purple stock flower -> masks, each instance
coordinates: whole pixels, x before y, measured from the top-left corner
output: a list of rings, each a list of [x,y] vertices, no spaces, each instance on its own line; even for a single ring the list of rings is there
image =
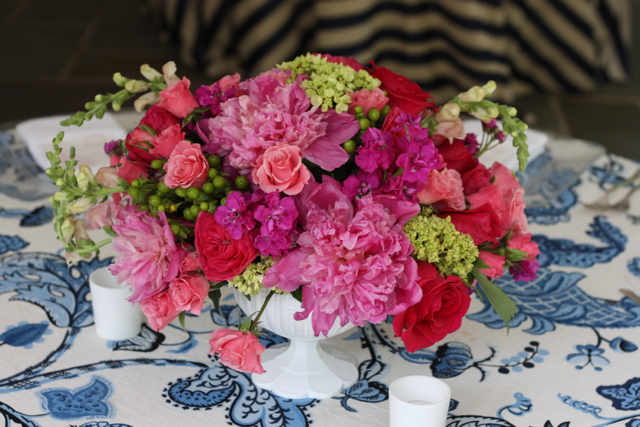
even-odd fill
[[[358,148],[358,153],[355,159],[357,165],[364,171],[371,173],[378,169],[387,170],[393,164],[396,155],[393,146],[393,135],[388,132],[383,132],[378,129],[373,127],[369,127],[362,137],[363,145]]]
[[[524,260],[520,262],[519,269],[516,265],[509,268],[509,271],[515,281],[525,281],[525,282],[533,280],[536,278],[537,271],[540,267],[539,263],[535,260],[530,261],[528,260]]]
[[[479,144],[477,140],[477,135],[474,133],[467,133],[466,136],[465,140],[465,144],[469,152],[473,155],[477,153],[479,146]]]
[[[264,256],[272,255],[275,256],[281,256],[287,253],[293,242],[293,233],[298,215],[298,211],[292,198],[290,197],[279,198],[279,192],[270,192],[263,197],[266,204],[260,204],[255,210],[254,217],[261,225],[257,233],[255,233],[253,238],[254,246]]]
[[[104,150],[105,154],[110,155],[115,154],[113,155],[122,156],[122,154],[119,145],[120,140],[114,140],[104,144]]]
[[[220,104],[227,100],[235,94],[235,86],[222,93],[220,85],[217,81],[216,83],[210,86],[210,87],[203,85],[195,91],[194,97],[201,107],[210,107],[212,108],[203,115],[203,117],[212,117],[218,115],[221,111]]]
[[[349,176],[343,183],[342,191],[351,199],[360,198],[379,188],[382,183],[382,171],[378,169],[371,173],[369,173],[362,170],[357,173],[359,174]]]
[[[440,169],[442,165],[437,149],[430,139],[428,143],[410,142],[406,145],[406,149],[398,158],[396,164],[403,169],[402,177],[406,182],[427,183],[429,172],[433,169]]]
[[[496,136],[497,138],[501,143],[505,141],[506,140],[506,136],[503,132],[502,130],[501,130],[497,132]]]
[[[248,209],[245,197],[239,192],[230,192],[227,196],[225,205],[218,207],[215,213],[216,222],[227,229],[234,240],[238,240],[242,237],[243,233],[252,230],[255,225],[252,212]]]

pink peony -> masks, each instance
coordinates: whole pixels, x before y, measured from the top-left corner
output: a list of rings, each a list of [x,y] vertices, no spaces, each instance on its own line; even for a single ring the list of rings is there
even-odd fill
[[[221,92],[225,92],[233,87],[233,88],[238,89],[238,87],[241,77],[239,73],[235,73],[234,75],[229,75],[225,76],[218,81],[220,88]]]
[[[159,93],[160,101],[156,106],[163,108],[178,118],[186,118],[195,109],[199,107],[199,104],[189,90],[190,82],[185,76],[183,79],[169,86]]]
[[[504,275],[504,266],[506,258],[505,256],[498,255],[493,253],[486,250],[481,250],[479,253],[479,258],[486,263],[490,267],[483,269],[479,269],[479,271],[489,278],[496,278],[500,277]]]
[[[151,138],[150,142],[154,147],[148,152],[168,160],[171,154],[179,142],[185,140],[185,134],[181,129],[180,125],[176,124],[165,129],[157,135]]]
[[[240,83],[240,88],[247,91],[246,95],[230,99],[221,104],[222,111],[218,116],[199,123],[197,129],[200,136],[206,143],[203,151],[229,157],[230,165],[240,170],[242,175],[250,175],[259,156],[269,148],[279,144],[299,147],[301,157],[309,160],[326,170],[331,171],[345,163],[350,158],[340,145],[359,131],[359,125],[353,116],[330,111],[323,113],[318,111],[316,107],[311,108],[310,101],[304,90],[295,83],[285,85],[273,77],[265,76]]]
[[[300,150],[297,146],[280,145],[270,147],[261,155],[257,159],[252,174],[253,179],[266,194],[275,191],[281,191],[288,195],[294,195],[299,193],[312,176],[307,167],[303,164],[300,155]]]
[[[287,84],[287,80],[291,77],[291,71],[287,70],[281,70],[277,68],[273,68],[270,70],[266,71],[259,74],[256,78],[265,77],[272,77],[274,78],[284,85]]]
[[[349,113],[355,115],[355,107],[358,106],[362,107],[364,116],[367,117],[369,111],[373,108],[380,110],[386,105],[389,100],[384,94],[382,90],[377,87],[372,90],[363,89],[349,94],[352,102],[349,106]]]
[[[163,212],[159,212],[160,218],[155,218],[145,211],[139,211],[136,206],[127,206],[118,211],[117,222],[112,229],[119,235],[113,239],[114,248],[120,255],[115,263],[110,266],[110,271],[117,276],[119,283],[126,283],[135,290],[129,301],[138,302],[147,299],[163,290],[178,274],[180,260],[185,257],[186,251],[176,246],[173,235]]]
[[[141,309],[147,318],[152,329],[157,332],[167,326],[171,321],[177,317],[181,310],[176,309],[169,291],[165,290],[150,297],[140,302]]]
[[[428,182],[417,194],[418,201],[422,204],[429,205],[436,204],[436,210],[443,208],[449,208],[457,210],[464,210],[466,206],[462,183],[460,175],[457,171],[450,169],[446,169],[441,172],[433,168],[429,173],[429,177]]]
[[[169,160],[164,166],[164,170],[167,171],[164,182],[168,188],[175,188],[180,187],[187,188],[193,186],[199,188],[207,181],[208,175],[209,165],[202,152],[200,144],[192,144],[188,141],[184,140],[179,142],[171,154]]]
[[[209,292],[209,281],[201,274],[192,274],[190,275],[182,275],[172,281],[169,285],[169,292],[176,310],[181,311],[187,311],[193,314],[197,315],[201,314],[203,303]]]
[[[298,238],[299,248],[282,257],[268,272],[263,282],[266,287],[277,285],[283,290],[298,287],[292,283],[297,274],[297,283],[303,282],[303,313],[296,313],[296,321],[311,315],[315,334],[326,333],[339,315],[341,326],[351,322],[362,327],[365,322],[380,323],[389,315],[399,313],[420,300],[421,292],[417,282],[417,265],[411,254],[413,249],[403,230],[403,226],[392,212],[404,213],[406,209],[394,205],[401,200],[388,196],[383,197],[384,205],[376,201],[371,194],[359,200],[355,211],[349,199],[342,191],[340,183],[326,176],[323,182],[301,196],[300,205],[305,207],[299,210],[306,216],[305,230]]]
[[[262,374],[266,372],[262,366],[260,354],[264,352],[265,348],[254,334],[246,331],[237,331],[225,328],[221,328],[211,332],[209,344],[211,348],[209,354],[214,355],[218,355],[220,363],[230,368],[241,372]]]

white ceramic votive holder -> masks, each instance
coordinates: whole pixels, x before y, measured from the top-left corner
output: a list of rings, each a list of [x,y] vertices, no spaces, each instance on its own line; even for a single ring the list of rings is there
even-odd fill
[[[93,272],[89,278],[95,325],[97,335],[105,339],[116,341],[129,339],[139,334],[141,330],[142,320],[142,313],[138,304],[133,304],[126,299],[133,294],[129,287],[118,284],[115,276],[109,271],[108,267],[104,267]]]
[[[416,376],[401,377],[392,382],[389,387],[389,399],[390,427],[445,427],[451,394],[451,390],[447,384],[440,380],[427,376]]]

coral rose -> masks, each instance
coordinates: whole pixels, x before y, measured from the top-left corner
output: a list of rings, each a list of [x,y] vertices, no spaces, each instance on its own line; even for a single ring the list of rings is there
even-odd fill
[[[169,292],[176,310],[181,311],[188,311],[193,314],[199,315],[202,310],[203,303],[209,292],[209,281],[201,274],[192,274],[190,275],[182,275],[172,281],[169,285]]]
[[[260,354],[265,351],[265,347],[260,343],[258,339],[253,333],[245,331],[237,331],[225,328],[214,330],[210,335],[210,339],[209,343],[211,347],[209,354],[214,355],[218,355],[220,363],[230,368],[241,372],[263,374],[265,371],[261,364]]]
[[[429,178],[428,182],[417,194],[418,202],[427,205],[437,204],[433,207],[437,210],[446,207],[457,210],[463,210],[466,206],[460,174],[456,171],[451,169],[446,169],[441,172],[433,168],[429,173]]]
[[[177,310],[170,295],[169,291],[165,290],[152,296],[149,298],[140,302],[141,309],[147,318],[152,329],[157,332],[169,324],[179,314],[181,310]]]
[[[180,125],[177,124],[166,128],[158,134],[151,138],[150,142],[154,147],[148,151],[150,153],[165,159],[169,159],[171,154],[180,141],[185,140],[185,135],[182,131]]]
[[[480,250],[479,253],[479,258],[488,265],[488,268],[480,269],[478,270],[489,278],[493,279],[504,276],[504,267],[506,256],[502,256],[491,252],[486,250]]]
[[[187,140],[178,142],[168,161],[164,166],[164,170],[167,171],[164,182],[168,188],[175,188],[180,187],[187,188],[193,186],[199,188],[207,181],[209,167],[208,163],[203,154],[199,144],[192,144]]]
[[[302,163],[302,159],[300,155],[300,148],[289,145],[281,145],[268,148],[264,153],[258,157],[252,173],[253,181],[259,185],[261,189],[267,193],[275,191],[281,191],[288,195],[294,195],[300,193],[304,185],[308,183],[311,175],[307,167]]]
[[[182,80],[170,85],[159,93],[161,101],[156,105],[171,113],[178,118],[186,118],[195,109],[199,107],[199,104],[189,90],[190,82],[185,76]]]
[[[258,252],[254,247],[248,234],[244,232],[240,239],[234,240],[226,228],[217,223],[213,214],[201,212],[197,220],[195,230],[195,243],[198,263],[203,270],[206,278],[211,281],[218,282],[231,279],[242,272],[257,257]]]
[[[395,335],[402,338],[408,352],[412,352],[429,347],[442,339],[447,335],[460,328],[462,319],[469,309],[471,300],[466,287],[462,280],[456,276],[449,276],[445,278],[439,275],[436,269],[432,264],[425,262],[418,262],[418,273],[421,278],[418,282],[422,290],[423,297],[419,302],[394,317],[393,326]]]
[[[352,101],[349,107],[349,114],[355,115],[355,110],[356,106],[360,106],[365,117],[368,115],[369,111],[373,108],[380,110],[386,105],[389,100],[384,95],[383,91],[378,88],[374,88],[371,90],[363,89],[349,94]]]

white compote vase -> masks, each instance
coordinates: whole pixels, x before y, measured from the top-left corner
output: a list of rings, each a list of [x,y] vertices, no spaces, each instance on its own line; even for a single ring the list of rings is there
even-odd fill
[[[301,304],[289,294],[273,294],[260,319],[260,327],[289,339],[290,342],[269,347],[261,356],[262,364],[266,372],[262,374],[252,374],[252,382],[259,387],[270,391],[282,397],[294,399],[303,398],[328,398],[338,394],[341,390],[354,384],[359,379],[355,359],[344,351],[324,341],[328,338],[338,335],[354,327],[353,323],[341,326],[338,318],[326,337],[322,335],[315,337],[310,317],[301,321],[294,320],[294,313],[301,311]],[[243,294],[232,288],[236,301],[246,315],[258,313],[269,291],[263,290],[258,296],[252,296],[250,300]]]

